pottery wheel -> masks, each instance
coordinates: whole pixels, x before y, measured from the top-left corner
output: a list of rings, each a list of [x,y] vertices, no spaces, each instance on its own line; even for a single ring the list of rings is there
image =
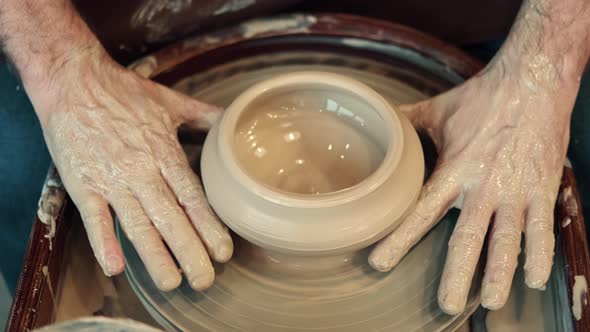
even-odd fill
[[[479,306],[479,290],[481,271],[476,275],[464,315],[449,316],[441,312],[437,304],[437,290],[446,254],[447,243],[458,214],[450,213],[389,273],[375,272],[367,263],[367,250],[316,271],[307,272],[295,263],[266,258],[239,240],[234,257],[228,264],[215,265],[216,277],[214,285],[206,291],[198,292],[191,289],[185,280],[177,290],[163,293],[156,288],[131,244],[119,232],[127,262],[126,273],[135,292],[153,317],[168,330],[189,331],[209,330],[214,331],[372,331],[376,330],[399,331],[448,331],[456,328]],[[281,52],[275,51],[271,54],[256,55],[215,66],[177,82],[174,88],[200,100],[226,107],[242,91],[256,82],[277,74],[298,70],[324,70],[351,76],[371,86],[394,104],[414,102],[428,97],[415,86],[422,84],[421,91],[430,90],[429,95],[447,89],[455,83],[443,80],[431,81],[403,66],[387,64],[365,58],[330,52],[301,51]],[[198,140],[183,144],[189,159],[198,172],[200,147]]]

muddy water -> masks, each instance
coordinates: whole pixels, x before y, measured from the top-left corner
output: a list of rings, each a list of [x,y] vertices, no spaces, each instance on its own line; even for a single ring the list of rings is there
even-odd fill
[[[277,189],[288,192],[302,194],[319,194],[333,192],[354,186],[366,178],[377,169],[384,157],[387,142],[377,142],[369,133],[364,116],[368,112],[375,112],[369,105],[343,92],[329,92],[305,89],[296,91],[286,92],[254,101],[240,118],[234,139],[234,150],[241,165],[250,176],[263,183]]]

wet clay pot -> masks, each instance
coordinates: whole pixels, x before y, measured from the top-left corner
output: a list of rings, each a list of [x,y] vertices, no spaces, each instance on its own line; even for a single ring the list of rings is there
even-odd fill
[[[394,229],[411,209],[419,194],[424,176],[424,160],[419,138],[408,120],[380,95],[367,85],[343,75],[318,71],[296,71],[270,78],[252,86],[237,97],[227,109],[222,119],[211,130],[204,145],[201,161],[202,178],[209,202],[222,221],[243,238],[263,248],[288,254],[309,255],[341,254],[363,248],[376,242]]]

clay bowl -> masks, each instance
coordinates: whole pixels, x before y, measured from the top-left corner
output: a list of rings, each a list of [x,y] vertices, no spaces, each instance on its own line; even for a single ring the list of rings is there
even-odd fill
[[[407,119],[379,94],[365,84],[343,75],[318,71],[298,71],[275,76],[254,85],[238,96],[226,110],[222,119],[212,129],[206,139],[201,160],[202,179],[210,204],[226,225],[247,241],[269,250],[298,255],[317,255],[340,254],[357,250],[372,244],[393,230],[411,209],[419,194],[424,174],[424,161],[419,138]]]

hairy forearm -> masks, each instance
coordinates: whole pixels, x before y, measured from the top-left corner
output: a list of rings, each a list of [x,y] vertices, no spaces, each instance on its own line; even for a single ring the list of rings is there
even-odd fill
[[[590,1],[584,0],[525,0],[507,40],[490,66],[501,67],[500,71],[507,73],[516,67],[525,78],[524,83],[534,89],[538,87],[553,88],[568,86],[577,86],[590,56]]]
[[[69,0],[0,0],[0,36],[5,52],[13,62],[28,90],[43,89],[53,81],[67,63],[74,60],[77,55],[86,50],[90,51],[96,49],[101,50],[100,44],[87,26],[79,16]]]
[[[101,67],[105,64],[113,63],[92,32],[78,14],[69,0],[0,0],[0,37],[5,53],[14,64],[42,125],[46,122],[51,112],[60,108],[55,106],[64,99],[64,94],[83,85],[89,77],[87,73],[92,73],[91,67]]]

